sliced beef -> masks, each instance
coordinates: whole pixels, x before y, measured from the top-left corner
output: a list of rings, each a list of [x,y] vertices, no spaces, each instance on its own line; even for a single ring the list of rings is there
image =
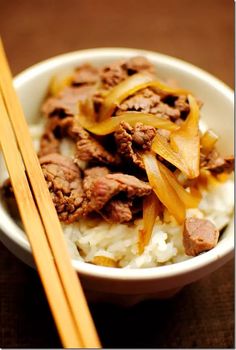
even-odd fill
[[[160,96],[153,91],[149,88],[144,88],[146,89],[141,90],[135,94],[130,97],[129,97],[118,106],[118,111],[120,115],[121,112],[132,111],[139,111],[145,113],[152,113],[152,109],[157,106],[160,102]]]
[[[190,111],[189,102],[188,104],[187,96],[185,95],[178,95],[174,102],[174,107],[179,110],[179,111],[181,115],[181,119],[185,120],[188,115]],[[196,101],[198,105],[198,106],[200,110],[203,104],[203,103],[200,99],[195,97]]]
[[[224,158],[220,155],[216,149],[215,149],[207,155],[201,154],[201,168],[204,168],[210,171],[214,174],[219,174],[224,172],[227,173],[231,173],[234,169],[234,158],[233,156],[229,156]]]
[[[55,137],[54,133],[49,128],[47,129],[46,127],[46,129],[41,137],[40,144],[40,149],[38,154],[39,156],[43,156],[52,153],[59,153],[60,148],[60,144],[59,140]]]
[[[143,163],[138,153],[139,150],[149,150],[151,146],[151,142],[156,134],[156,130],[153,126],[144,125],[141,123],[136,123],[135,127],[131,127],[127,122],[121,122],[119,127],[114,134],[117,146],[117,152],[125,159],[129,161],[131,160],[134,164],[143,169]]]
[[[184,116],[182,115],[187,116],[190,110],[189,104],[187,98],[187,96],[185,95],[181,95],[179,96],[178,96],[174,102],[174,106],[180,111],[182,117]]]
[[[132,209],[131,211],[132,205],[132,201],[126,201],[117,199],[113,199],[107,204],[105,206],[102,211],[102,214],[105,219],[110,222],[121,223],[129,222],[132,218]]]
[[[153,114],[159,117],[167,119],[171,119],[173,121],[181,120],[185,120],[190,110],[189,104],[186,95],[173,96],[160,90],[155,92],[152,88],[146,88],[139,91],[133,95],[129,97],[120,104],[116,112],[117,115],[127,111],[136,111]],[[197,98],[197,102],[200,108],[202,106],[202,102]]]
[[[83,65],[82,65],[77,68],[76,69],[72,77],[72,85],[75,86],[79,86],[87,84],[89,85],[98,83],[100,81],[99,70],[93,66],[89,64],[85,64]]]
[[[171,119],[173,121],[180,118],[181,116],[181,114],[178,108],[174,108],[165,103],[161,102],[154,108],[153,108],[151,113],[155,114],[158,118],[159,117],[167,119]]]
[[[146,72],[151,74],[154,75],[156,74],[156,70],[153,64],[148,60],[144,57],[140,56],[136,56],[131,58],[124,63],[124,68],[126,69],[127,73],[129,76],[140,72]]]
[[[40,162],[45,179],[46,179],[49,190],[60,220],[67,223],[71,223],[75,221],[82,213],[82,204],[84,197],[84,191],[83,193],[81,174],[79,167],[74,163],[72,159],[55,153],[56,154],[49,154],[45,156],[40,158]]]
[[[84,129],[80,125],[76,124],[73,117],[69,116],[63,119],[57,116],[54,116],[49,119],[47,126],[44,133],[41,138],[39,156],[41,156],[52,153],[60,153],[60,140],[65,137],[68,137],[73,140],[76,144],[76,149],[77,149],[75,157],[81,160],[91,162],[106,164],[118,164],[119,160],[117,156],[114,156],[110,153],[96,140]]]
[[[70,137],[76,142],[76,146],[77,150],[75,157],[81,160],[91,162],[106,164],[118,164],[119,160],[117,156],[114,156],[109,152],[95,139],[85,130],[80,126],[72,123],[67,132]]]
[[[101,73],[100,74],[103,85],[106,89],[110,89],[124,80],[129,76],[139,72],[144,72],[152,74],[155,74],[155,68],[146,58],[142,57],[134,57],[128,60],[122,60],[116,61],[108,65],[101,69]]]
[[[135,198],[144,196],[150,194],[152,188],[146,183],[133,176],[125,174],[120,173],[108,174],[105,173],[108,171],[103,168],[96,167],[95,170],[91,169],[85,172],[85,176],[83,182],[83,186],[86,196],[87,200],[83,203],[84,209],[84,213],[88,213],[92,211],[101,211],[104,206],[109,202],[115,212],[116,204],[111,204],[112,199],[116,200],[118,194],[122,196],[122,202],[127,204],[127,199],[133,200]],[[120,222],[123,222],[122,218],[119,218]],[[127,207],[126,209],[126,219],[127,217]],[[113,214],[116,215],[118,218],[118,214]]]
[[[89,168],[84,171],[84,175],[83,186],[85,190],[85,191],[89,191],[91,186],[93,183],[95,181],[101,177],[103,177],[110,173],[111,172],[107,169],[109,168],[103,167],[98,166],[96,167]]]
[[[132,128],[129,124],[125,122],[121,122],[119,127],[115,133],[116,134],[114,134],[117,145],[117,151],[124,159],[128,161],[132,161],[133,163],[139,167],[143,168],[143,163],[141,159],[138,154],[134,152],[132,142]]]
[[[156,130],[154,127],[140,123],[136,123],[136,124],[132,131],[132,139],[135,145],[139,147],[140,149],[145,150],[149,150],[151,146],[152,141],[156,134]]]
[[[122,81],[126,79],[128,76],[127,71],[123,68],[125,63],[124,59],[119,61],[116,61],[108,65],[103,68],[102,69],[100,74],[102,83],[103,83],[103,86],[108,89],[113,87],[118,84]]]
[[[62,138],[69,136],[68,133],[69,127],[70,129],[73,124],[74,126],[74,121],[72,116],[69,116],[62,119],[58,116],[53,116],[47,120],[46,126],[43,135],[41,136],[40,145],[40,149],[38,153],[39,157],[52,153],[60,153],[60,142]]]
[[[60,153],[60,144],[59,135],[61,136],[62,128],[63,128],[61,124],[65,119],[61,119],[61,118],[56,116],[47,120],[47,121],[44,132],[41,137],[40,142],[40,149],[38,153],[39,158],[40,157],[51,153]]]
[[[79,140],[76,144],[77,148],[77,150],[76,157],[81,160],[86,161],[91,161],[96,163],[109,164],[116,164],[118,163],[118,159],[107,151],[105,149],[99,142],[95,140],[90,137],[87,137],[89,138]]]
[[[208,220],[195,218],[187,218],[184,223],[183,240],[183,244],[185,249],[185,253],[190,256],[195,256],[201,253],[209,250],[215,247],[218,241],[219,236],[219,232],[217,228],[213,224],[213,223]]]
[[[59,118],[64,118],[69,115],[69,116],[73,116],[78,114],[78,104],[80,101],[84,101],[92,96],[95,90],[93,86],[89,85],[84,85],[79,87],[65,87],[58,95],[53,97],[49,97],[45,102],[42,107],[42,112],[45,116],[50,117],[55,115],[61,117]]]
[[[150,194],[152,190],[149,184],[145,182],[140,180],[134,176],[129,175],[127,174],[119,173],[115,173],[113,174],[108,174],[106,177],[107,180],[116,181],[119,186],[119,190],[122,191],[126,192],[128,198],[141,197],[145,196]]]
[[[141,90],[135,94],[129,97],[119,105],[116,114],[120,114],[127,111],[137,111],[145,113],[149,113],[166,119],[170,119],[174,120],[180,118],[181,114],[180,110],[176,106],[171,107],[166,103],[162,102],[161,97],[157,92],[155,92],[150,88],[146,88]]]

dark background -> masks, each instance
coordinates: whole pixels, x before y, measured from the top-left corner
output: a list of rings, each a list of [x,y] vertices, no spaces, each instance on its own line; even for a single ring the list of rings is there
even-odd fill
[[[57,0],[0,0],[0,33],[3,39],[11,67],[14,74],[39,61],[58,54],[79,49],[98,47],[130,47],[148,49],[175,56],[188,61],[212,73],[233,88],[234,58],[234,0],[144,0],[121,0],[117,1],[99,0]],[[161,301],[147,301],[129,309],[103,304],[91,305],[91,310],[104,347],[195,348],[234,348],[234,265],[232,260],[213,274],[198,282],[186,287],[172,299]],[[60,344],[37,273],[19,261],[0,243],[0,347],[59,347]]]

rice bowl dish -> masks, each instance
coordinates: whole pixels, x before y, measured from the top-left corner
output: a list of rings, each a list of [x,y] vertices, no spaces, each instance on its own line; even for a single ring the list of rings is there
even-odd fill
[[[140,233],[143,229],[143,220],[141,216],[136,216],[127,222],[110,222],[102,216],[87,217],[79,217],[75,221],[68,224],[62,223],[66,238],[72,257],[79,260],[105,266],[129,268],[142,268],[166,265],[182,261],[191,258],[186,254],[183,242],[183,222],[179,222],[170,213],[165,206],[162,206],[162,214],[155,217],[150,238],[143,248],[141,253],[139,247]],[[192,218],[206,220],[210,220],[219,232],[228,224],[231,218],[233,207],[233,180],[227,177],[224,181],[220,181],[216,176],[210,176],[206,186],[201,191],[201,198],[197,207],[193,208],[186,208],[185,215],[185,219]],[[61,142],[60,150],[61,154],[74,160],[74,147],[69,140]],[[45,124],[39,125],[31,126],[32,134],[35,140],[35,146],[40,152],[40,145],[39,138],[43,135]],[[79,159],[76,164],[84,171],[87,160]],[[168,115],[169,119],[174,118]],[[225,174],[224,168],[222,173]]]

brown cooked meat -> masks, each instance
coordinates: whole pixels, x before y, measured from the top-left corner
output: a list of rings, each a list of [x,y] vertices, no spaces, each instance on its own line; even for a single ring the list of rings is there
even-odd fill
[[[234,157],[232,156],[227,157],[223,158],[218,152],[216,149],[212,149],[214,150],[207,155],[201,154],[201,167],[210,171],[214,174],[227,173],[231,173],[234,169]]]
[[[63,156],[55,153],[46,155],[40,158],[40,162],[45,179],[46,179],[49,190],[60,220],[69,223],[74,222],[82,213],[82,204],[84,197],[84,192],[82,186],[81,172],[78,166],[74,163],[72,159]]]
[[[141,90],[135,94],[129,97],[119,105],[116,114],[120,114],[127,111],[137,111],[145,113],[150,113],[162,118],[169,119],[169,118],[174,120],[180,118],[181,114],[180,110],[177,108],[169,106],[167,103],[162,102],[161,97],[158,93],[154,92],[151,88],[146,88]]]
[[[215,247],[218,241],[219,236],[219,232],[218,230],[211,221],[205,219],[191,218],[187,218],[184,223],[183,238],[183,244],[185,249],[185,253],[190,256],[195,256],[201,253],[209,250]]]
[[[100,73],[102,84],[105,89],[109,89],[113,87],[121,82],[127,78],[127,77],[139,72],[145,72],[151,74],[155,74],[155,69],[153,65],[144,57],[135,57],[128,60],[121,60],[113,62],[101,69],[101,73]]]
[[[49,97],[45,102],[42,107],[42,112],[46,117],[50,117],[55,115],[61,118],[65,118],[67,116],[73,116],[78,114],[78,103],[84,101],[92,96],[95,90],[93,85],[84,85],[77,87],[72,87],[68,86],[63,89],[57,96]]]
[[[72,77],[72,85],[74,86],[89,85],[99,83],[100,79],[99,72],[99,70],[93,66],[89,64],[84,64],[75,69],[75,71]]]
[[[54,116],[49,119],[46,125],[45,131],[41,138],[40,145],[39,156],[41,156],[52,153],[60,153],[60,140],[65,137],[72,139],[76,145],[76,150],[75,158],[85,161],[106,164],[118,164],[120,159],[116,156],[114,156],[109,152],[96,140],[84,129],[79,125],[75,124],[74,118],[72,116],[68,116],[62,119],[58,116]]]
[[[68,116],[62,119],[58,116],[54,116],[50,118],[49,118],[46,123],[44,132],[40,140],[40,148],[38,153],[39,157],[52,153],[60,153],[60,143],[61,139],[67,136],[67,132],[68,128],[72,123],[73,125],[73,118],[72,116]]]
[[[121,223],[129,222],[132,218],[133,215],[131,210],[132,206],[132,201],[130,200],[125,201],[125,200],[114,199],[109,202],[105,206],[102,211],[102,214],[105,219],[110,222]]]
[[[147,183],[142,181],[135,177],[127,174],[117,173],[109,174],[107,169],[103,167],[95,167],[85,171],[85,176],[83,182],[83,186],[86,196],[86,200],[83,204],[84,213],[86,214],[93,211],[97,211],[98,212],[102,210],[106,204],[114,198],[115,200],[118,195],[122,195],[122,201],[127,204],[127,199],[132,200],[137,197],[142,197],[147,195],[151,193],[151,187]]]
[[[143,162],[138,153],[141,150],[146,151],[150,149],[152,141],[156,134],[156,130],[153,126],[144,125],[141,123],[136,123],[135,127],[131,127],[127,122],[121,122],[119,127],[114,134],[117,146],[117,152],[127,161],[131,161],[140,168],[144,168]]]
[[[76,143],[76,147],[77,151],[74,157],[84,161],[91,162],[106,164],[119,164],[119,157],[113,155],[109,152],[95,139],[84,129],[80,125],[76,125],[72,122],[67,131],[67,133]]]

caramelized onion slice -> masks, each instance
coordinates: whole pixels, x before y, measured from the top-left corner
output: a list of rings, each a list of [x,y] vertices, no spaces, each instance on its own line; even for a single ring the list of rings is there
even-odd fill
[[[180,224],[184,222],[185,216],[185,207],[183,203],[180,199],[176,191],[167,179],[161,170],[160,162],[156,159],[155,154],[151,153],[146,153],[143,155],[143,159],[148,178],[150,184],[153,190],[156,194],[159,199]]]
[[[157,93],[160,90],[171,95],[186,95],[186,97],[189,93],[190,95],[190,91],[185,89],[177,88],[173,88],[160,81],[158,81],[154,80],[156,81],[151,81],[147,86],[154,88],[155,91],[157,88]]]
[[[155,222],[158,215],[160,215],[161,211],[161,205],[155,193],[151,193],[150,195],[145,197],[143,201],[143,227],[144,228],[139,231],[139,237],[138,246],[139,254],[142,254],[144,250],[144,247],[149,243],[152,233]]]
[[[195,178],[199,176],[200,160],[200,147],[199,124],[199,108],[195,99],[189,94],[188,98],[190,106],[190,112],[187,118],[184,122],[179,129],[171,133],[170,138],[170,143],[168,143],[164,137],[158,134],[155,137],[152,144],[152,150],[159,155],[169,162],[174,165],[180,170],[189,178]]]
[[[102,266],[111,267],[118,267],[118,263],[113,259],[105,256],[95,256],[92,261],[93,264]]]
[[[159,165],[161,172],[166,178],[169,183],[174,189],[182,202],[185,206],[185,208],[194,208],[198,207],[201,197],[198,195],[194,195],[192,191],[192,194],[186,191],[177,180],[174,174],[166,167],[161,163],[159,163]]]
[[[213,149],[218,139],[218,135],[217,135],[210,129],[208,129],[203,135],[201,138],[200,142],[203,150],[205,154],[209,154]]]
[[[49,88],[49,94],[52,96],[57,96],[66,86],[70,86],[72,81],[72,77],[70,76],[65,77],[62,79],[57,78],[59,77],[53,76],[50,83]]]
[[[170,145],[167,141],[165,137],[157,133],[153,140],[151,148],[152,150],[170,163],[177,167],[180,170],[187,176],[189,175],[188,170],[185,164],[178,153],[174,152]]]
[[[164,129],[172,131],[178,129],[179,127],[171,121],[149,114],[137,112],[128,112],[118,116],[110,118],[101,122],[95,123],[91,123],[88,118],[82,115],[77,116],[76,119],[82,127],[86,129],[92,133],[98,135],[106,135],[114,132],[122,121],[128,122],[131,126],[135,126],[138,121],[146,125],[150,125],[156,128]]]
[[[174,132],[170,136],[170,144],[172,148],[175,152],[179,154],[185,165],[188,171],[188,178],[195,178],[199,176],[200,164],[200,146],[199,123],[199,108],[197,103],[194,97],[188,94],[188,98],[190,107],[190,112],[185,122],[181,125],[180,129]]]

